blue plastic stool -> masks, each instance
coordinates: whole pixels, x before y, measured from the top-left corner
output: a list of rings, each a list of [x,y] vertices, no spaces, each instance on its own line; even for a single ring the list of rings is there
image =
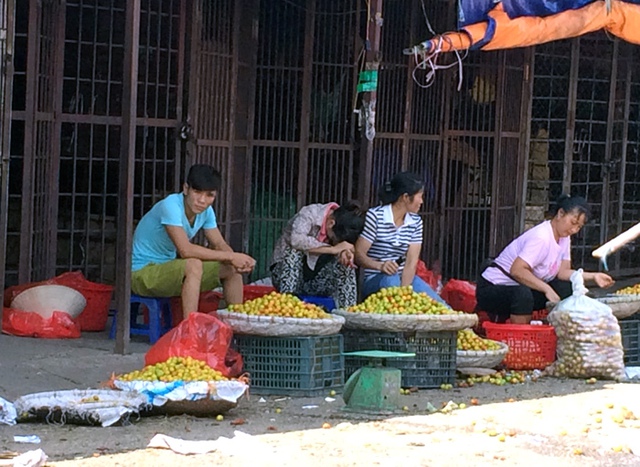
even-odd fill
[[[145,297],[131,294],[130,305],[131,303],[130,332],[131,335],[143,335],[148,336],[151,344],[153,344],[164,334],[172,328],[172,318],[169,298]],[[138,316],[142,304],[148,309],[148,324],[138,323]],[[114,339],[117,327],[117,310],[115,310],[109,336],[110,339]]]
[[[304,295],[297,295],[299,299],[305,302],[317,305],[325,308],[329,312],[333,311],[336,308],[334,299],[331,297],[312,296]]]

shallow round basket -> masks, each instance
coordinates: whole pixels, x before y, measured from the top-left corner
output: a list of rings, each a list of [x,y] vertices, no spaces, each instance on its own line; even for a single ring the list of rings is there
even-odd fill
[[[456,364],[458,368],[493,368],[499,365],[504,360],[510,348],[505,343],[496,341],[500,346],[500,349],[496,350],[476,351],[457,350],[457,357]]]
[[[598,301],[605,304],[611,308],[614,316],[619,319],[624,319],[640,311],[640,296],[636,295],[609,295],[603,297],[597,298]]]
[[[55,310],[68,313],[72,318],[76,318],[86,308],[86,299],[81,293],[70,287],[59,285],[41,285],[27,289],[16,296],[11,303],[11,308],[25,311],[38,313],[44,318],[50,318]]]
[[[191,401],[186,400],[178,401],[168,401],[161,406],[154,406],[151,410],[152,414],[184,415],[183,414],[203,417],[214,416],[225,413],[237,406],[237,403],[219,399],[215,400],[207,398]]]
[[[398,332],[421,331],[456,331],[472,327],[476,325],[478,321],[478,315],[466,313],[447,315],[390,315],[371,313],[357,313],[351,312],[341,309],[335,309],[332,314],[344,317],[346,328],[355,329]]]
[[[295,318],[272,316],[260,316],[231,312],[225,309],[216,312],[218,318],[230,326],[235,333],[243,334],[282,337],[330,335],[337,334],[345,323],[344,317],[333,315],[325,319]]]

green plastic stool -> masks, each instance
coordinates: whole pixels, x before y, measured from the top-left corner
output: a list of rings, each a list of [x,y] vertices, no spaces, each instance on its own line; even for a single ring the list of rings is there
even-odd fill
[[[342,353],[345,356],[369,358],[369,365],[361,368],[351,375],[345,384],[343,392],[343,398],[346,404],[342,409],[348,411],[381,414],[397,412],[401,410],[400,398],[401,380],[401,372],[398,368],[386,367],[386,359],[393,358],[406,358],[415,357],[415,353],[407,353],[372,350],[367,351],[358,351]]]

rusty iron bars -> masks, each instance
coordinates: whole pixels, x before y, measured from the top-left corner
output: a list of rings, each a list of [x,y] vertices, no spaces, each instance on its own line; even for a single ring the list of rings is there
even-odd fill
[[[112,283],[115,281],[116,223],[118,199],[118,172],[120,164],[121,127],[124,45],[122,26],[125,14],[124,2],[114,2],[108,6],[75,0],[66,2],[67,25],[65,37],[65,62],[62,92],[63,98],[62,112],[60,190],[58,202],[61,213],[58,224],[58,270],[81,269],[90,279]]]
[[[24,139],[26,108],[26,83],[28,30],[28,2],[18,2],[13,4],[14,8],[14,34],[13,89],[11,107],[11,127],[9,151],[8,193],[7,198],[8,205],[7,212],[6,256],[4,261],[5,275],[4,273],[5,285],[13,285],[18,283],[20,258],[20,246],[22,214],[21,208],[22,192],[22,171],[24,155]]]
[[[622,231],[637,223],[640,218],[640,156],[640,73],[637,66],[639,56],[635,47],[628,53],[627,72],[623,73],[626,83],[624,105],[620,108],[624,109],[625,123],[623,130],[623,144],[621,148],[621,161],[620,186],[619,190],[620,196],[624,202],[619,206],[618,213],[620,225],[618,231]],[[619,254],[621,270],[633,270],[637,267],[639,250],[632,246]]]
[[[638,218],[637,202],[639,190],[636,174],[638,137],[636,126],[634,92],[640,71],[635,62],[635,49],[619,41],[611,41],[602,34],[592,34],[581,38],[537,46],[536,51],[530,157],[527,204],[536,221],[542,220],[544,213],[562,192],[585,197],[592,207],[592,219],[573,240],[573,259],[576,266],[597,270],[598,264],[591,256],[591,251],[605,240],[636,223]],[[639,257],[632,245],[611,259],[610,265],[616,274],[624,275],[636,272]]]
[[[69,0],[51,16],[51,10],[58,2],[32,2],[32,9],[22,1],[17,7],[17,50],[12,143],[12,165],[16,167],[11,176],[10,210],[12,214],[7,244],[23,258],[37,257],[36,268],[31,268],[31,261],[20,261],[17,255],[7,257],[8,281],[18,283],[18,263],[22,281],[45,277],[70,269],[81,269],[90,279],[112,283],[115,279],[115,264],[118,192],[118,175],[123,104],[122,98],[125,2],[116,0],[110,3],[82,0]],[[140,111],[136,121],[138,133],[135,190],[136,219],[157,200],[177,188],[182,177],[181,142],[177,136],[182,118],[183,75],[185,26],[184,12],[185,2],[179,0],[143,1],[139,21],[142,26],[141,43]],[[24,234],[34,222],[33,234]],[[21,248],[12,248],[22,239]],[[27,89],[36,89],[38,93],[27,93]],[[34,52],[27,54],[28,44]]]
[[[13,0],[1,1],[0,8],[0,113],[1,117],[0,122],[0,258],[3,258],[0,262],[0,303],[4,303],[5,274],[7,246],[9,195],[10,141],[11,127],[11,111],[13,91],[14,53],[14,39],[15,27],[14,4]],[[2,312],[0,308],[0,330],[2,326]]]
[[[228,204],[231,200],[232,184],[227,182],[232,178],[233,166],[230,155],[233,141],[235,94],[233,84],[237,78],[236,62],[233,51],[236,38],[234,26],[239,19],[235,13],[233,1],[228,0],[219,2],[196,1],[191,3],[190,19],[191,27],[189,73],[189,101],[187,111],[187,119],[190,139],[188,145],[188,163],[207,163],[217,168],[221,172],[224,182],[223,190],[214,206],[221,230],[228,239],[230,224],[225,222],[227,218]]]
[[[414,70],[401,55],[401,44],[413,43],[424,32],[425,20],[420,12],[421,4],[415,1],[409,10],[400,2],[387,1],[385,5],[385,23],[382,46],[383,63],[379,78],[377,136],[372,162],[371,181],[373,186],[378,186],[397,171],[410,169],[422,175],[425,180],[425,237],[423,247],[423,257],[429,265],[440,261],[444,276],[473,279],[483,258],[498,251],[516,234],[519,223],[520,187],[525,182],[522,170],[525,155],[519,148],[527,133],[521,117],[525,103],[522,97],[526,61],[523,54],[501,52],[468,54],[459,68],[451,57],[442,57],[454,67],[440,72],[432,87],[425,89],[419,88],[425,71]],[[453,28],[454,5],[450,2],[430,2],[425,7],[426,15],[439,28]],[[512,181],[508,184],[500,183],[506,176]],[[375,191],[369,200],[375,203]],[[461,90],[455,89],[461,80]]]
[[[50,201],[57,199],[57,182],[59,155],[59,122],[54,118],[59,112],[61,103],[59,89],[61,76],[62,44],[64,29],[64,7],[56,2],[32,2],[29,7],[29,19],[27,67],[26,94],[26,110],[22,180],[22,213],[21,224],[19,281],[24,282],[43,279],[52,275],[55,270],[56,235],[57,206]]]
[[[600,213],[607,211],[607,222],[622,226],[637,218],[637,126],[633,117],[639,97],[633,52],[625,52],[604,79],[590,74],[591,60],[582,57],[580,40],[539,47],[535,71],[532,127],[528,127],[528,51],[472,53],[463,61],[462,73],[450,56],[441,58],[455,67],[439,73],[432,87],[424,90],[413,80],[425,77],[401,52],[404,47],[424,38],[426,27],[421,1],[387,0],[369,12],[362,1],[238,0],[219,1],[146,0],[141,2],[135,131],[135,149],[132,216],[136,220],[168,192],[178,189],[190,162],[210,162],[223,172],[225,184],[216,209],[224,235],[236,249],[246,250],[260,260],[254,279],[266,276],[273,243],[285,222],[304,204],[346,199],[367,192],[362,201],[374,204],[376,187],[397,171],[409,169],[424,175],[426,185],[424,260],[441,262],[446,277],[473,278],[483,256],[496,253],[518,232],[523,211],[524,179],[528,172],[528,193],[535,189],[532,158],[526,170],[523,159],[547,144],[552,195],[573,179],[589,196],[609,193]],[[43,10],[56,3],[35,1],[16,4],[16,56],[9,189],[6,277],[11,284],[18,281],[20,258],[29,258],[20,274],[30,280],[51,271],[82,269],[91,279],[111,282],[116,274],[113,260],[117,230],[118,176],[122,161],[123,115],[133,103],[123,99],[124,60],[126,1],[69,0],[65,2],[64,21],[42,24]],[[369,145],[361,136],[353,109],[362,106],[355,87],[366,60],[381,63],[377,91],[376,139]],[[597,135],[590,160],[567,160],[583,124],[596,136],[603,120],[569,118],[574,111],[590,104],[590,93],[603,84],[612,82],[605,95],[604,142]],[[455,1],[424,2],[429,23],[439,32],[455,27]],[[621,151],[628,162],[610,172],[606,186],[594,182],[598,160],[614,162]],[[62,39],[64,54],[39,65],[44,54]],[[371,50],[373,23],[380,27],[380,55]],[[578,175],[586,173],[588,181],[580,185]],[[603,236],[601,227],[593,227],[595,237]],[[31,262],[33,252],[46,260]],[[598,155],[610,144],[610,155]]]
[[[250,177],[251,189],[249,208],[248,250],[258,261],[258,268],[253,277],[258,278],[266,276],[274,243],[288,219],[304,204],[333,201],[342,202],[355,196],[355,163],[353,111],[357,66],[364,45],[360,37],[362,14],[360,1],[335,2],[327,0],[297,1],[260,2],[255,74],[256,99],[255,103]]]

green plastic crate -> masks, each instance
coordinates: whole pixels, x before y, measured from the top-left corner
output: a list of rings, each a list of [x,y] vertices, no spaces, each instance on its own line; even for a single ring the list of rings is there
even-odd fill
[[[251,382],[250,391],[255,394],[264,394],[302,396],[310,396],[324,395],[330,390],[342,389],[344,381],[343,337],[339,334],[328,336],[298,337],[270,337],[246,335],[234,335],[234,345],[243,357],[245,371],[249,373]]]
[[[619,326],[620,324],[622,342],[624,350],[624,363],[628,366],[635,366],[640,365],[640,319],[633,316],[625,319],[619,320]]]
[[[353,330],[343,330],[345,352],[365,350],[380,350],[396,352],[412,352],[416,354],[416,358],[387,359],[387,366],[400,369],[402,377],[401,383],[403,387],[438,388],[443,384],[454,384],[456,375],[457,331],[419,332],[408,333]],[[345,357],[345,379],[358,369],[368,364],[367,359],[355,357]]]

